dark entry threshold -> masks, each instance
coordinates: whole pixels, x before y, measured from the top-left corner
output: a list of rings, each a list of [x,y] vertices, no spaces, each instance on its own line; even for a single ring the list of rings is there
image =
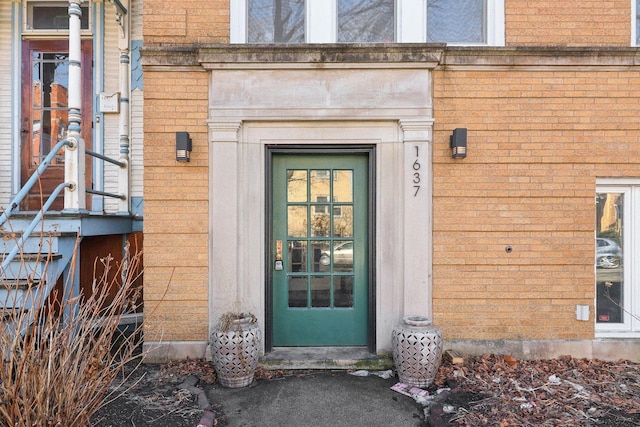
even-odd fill
[[[358,369],[381,370],[393,368],[393,362],[390,354],[377,355],[369,352],[366,347],[275,347],[272,351],[264,355],[260,360],[260,365],[266,369]]]

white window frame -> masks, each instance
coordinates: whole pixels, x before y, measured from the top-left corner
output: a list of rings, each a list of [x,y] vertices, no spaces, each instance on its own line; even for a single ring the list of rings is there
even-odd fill
[[[640,179],[598,179],[596,193],[623,193],[625,197],[623,212],[624,223],[623,236],[624,245],[623,262],[624,269],[623,274],[623,291],[624,299],[623,322],[614,324],[597,323],[597,313],[594,309],[594,317],[596,338],[640,338],[640,321],[632,316],[629,312],[634,313],[637,317],[640,313],[640,267],[631,261],[636,258],[640,250],[640,222],[635,218],[640,218]],[[595,280],[594,282],[594,308],[597,303],[597,295],[595,295]]]
[[[315,203],[324,203],[321,205],[314,205],[314,215],[329,215],[330,206],[329,197],[328,195],[317,195],[316,198]]]
[[[22,19],[22,30],[24,35],[41,35],[45,36],[58,35],[64,35],[69,34],[69,29],[34,29],[29,24],[31,19],[33,7],[48,5],[68,8],[70,2],[63,0],[23,0],[22,4],[23,8]],[[86,1],[81,4],[82,7],[86,6],[88,15],[88,28],[80,30],[82,35],[91,35],[93,27],[93,15],[92,11],[93,5],[93,1]]]
[[[314,178],[319,179],[324,179],[328,180],[331,175],[331,171],[327,169],[328,170],[322,169],[318,169],[320,170],[314,170],[315,174]]]
[[[305,43],[337,43],[337,11],[336,0],[306,0],[305,23]],[[427,0],[396,0],[396,43],[425,43],[427,35]],[[504,0],[487,0],[487,5],[486,28],[487,26],[486,43],[480,45],[493,46],[505,46],[505,38]],[[247,44],[247,0],[230,0],[230,44]],[[450,43],[454,45],[472,45],[468,43]]]

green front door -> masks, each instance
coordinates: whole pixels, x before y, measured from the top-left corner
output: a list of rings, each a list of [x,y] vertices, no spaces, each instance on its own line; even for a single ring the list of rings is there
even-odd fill
[[[311,155],[273,154],[272,182],[273,208],[273,235],[271,240],[273,309],[273,346],[367,346],[368,292],[368,178],[368,157],[364,155]]]

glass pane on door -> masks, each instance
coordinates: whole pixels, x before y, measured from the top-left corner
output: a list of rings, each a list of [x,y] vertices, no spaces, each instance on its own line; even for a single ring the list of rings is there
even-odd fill
[[[311,279],[311,293],[312,297],[311,302],[311,307],[330,307],[331,299],[331,280],[330,276],[313,276]]]
[[[604,324],[619,324],[624,322],[624,314],[625,300],[624,289],[623,254],[624,250],[623,231],[624,224],[623,219],[625,193],[597,193],[596,200],[596,242],[595,256],[596,278],[596,322]]]
[[[58,142],[65,138],[68,125],[68,53],[59,53],[32,52],[32,82],[33,86],[31,107],[32,115],[32,148],[31,165],[37,166]],[[53,160],[52,164],[63,162],[64,157],[62,152]]]
[[[292,272],[307,272],[307,241],[290,241],[289,244],[289,252],[288,256],[289,266],[287,271]]]
[[[353,307],[353,276],[338,276],[334,278],[334,285],[335,289],[334,294],[334,303],[335,307],[348,308]]]
[[[288,226],[287,228],[289,237],[307,237],[307,207],[305,206],[291,205],[293,206],[288,206]]]
[[[307,306],[307,276],[290,276],[288,280],[288,307],[298,307],[298,308]]]
[[[307,170],[288,170],[287,173],[287,202],[307,202]]]

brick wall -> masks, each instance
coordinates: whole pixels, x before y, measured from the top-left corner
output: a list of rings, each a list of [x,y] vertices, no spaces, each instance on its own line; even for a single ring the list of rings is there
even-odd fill
[[[145,148],[144,152],[145,212],[144,228],[145,238],[145,289],[146,341],[194,340],[207,340],[208,324],[208,151],[207,135],[208,74],[203,71],[183,72],[158,72],[149,69],[145,73],[145,114],[144,118]],[[188,131],[193,141],[193,150],[190,164],[175,162],[175,135],[176,131]]]
[[[184,45],[215,43],[225,43],[229,41],[229,0],[211,0],[204,2],[200,0],[144,0],[143,33],[145,44]]]
[[[505,26],[506,42],[508,46],[514,45],[545,46],[551,45],[568,46],[629,46],[631,42],[631,4],[629,0],[604,1],[582,1],[548,0],[533,1],[519,0],[506,0],[505,5]]]
[[[549,45],[572,46],[629,46],[631,37],[631,6],[629,0],[601,1],[587,1],[543,0],[534,2],[523,0],[510,0],[505,2],[506,45]],[[144,36],[146,44],[160,44],[189,45],[193,43],[226,43],[229,39],[229,0],[213,0],[204,3],[198,0],[186,0],[178,2],[169,0],[144,0]]]
[[[514,69],[486,67],[478,71],[455,69],[439,70],[434,73],[434,220],[433,295],[435,323],[442,326],[447,339],[544,338],[593,338],[593,323],[575,321],[575,304],[593,305],[594,286],[593,249],[595,181],[598,176],[638,176],[638,154],[640,150],[640,74],[635,71],[597,71],[593,69]],[[208,324],[208,157],[207,131],[208,73],[187,66],[170,71],[152,67],[145,69],[144,154],[146,340],[206,340]],[[508,0],[506,4],[506,40],[508,46],[546,45],[557,46],[630,46],[630,1],[585,2]],[[144,46],[188,45],[229,42],[229,0],[199,1],[144,0]],[[447,140],[455,127],[468,127],[469,153],[465,160],[451,160]],[[194,146],[191,164],[175,163],[175,131],[190,131]]]
[[[433,286],[434,318],[449,339],[542,338],[592,338],[594,323],[575,321],[575,304],[588,304],[594,313],[594,257],[595,191],[596,177],[639,176],[640,123],[636,118],[640,113],[640,73],[636,71],[550,71],[544,70],[488,71],[436,71],[434,77],[434,267]],[[457,127],[468,127],[468,158],[452,161],[448,145],[450,132]],[[504,251],[508,245],[514,250],[510,253]]]

